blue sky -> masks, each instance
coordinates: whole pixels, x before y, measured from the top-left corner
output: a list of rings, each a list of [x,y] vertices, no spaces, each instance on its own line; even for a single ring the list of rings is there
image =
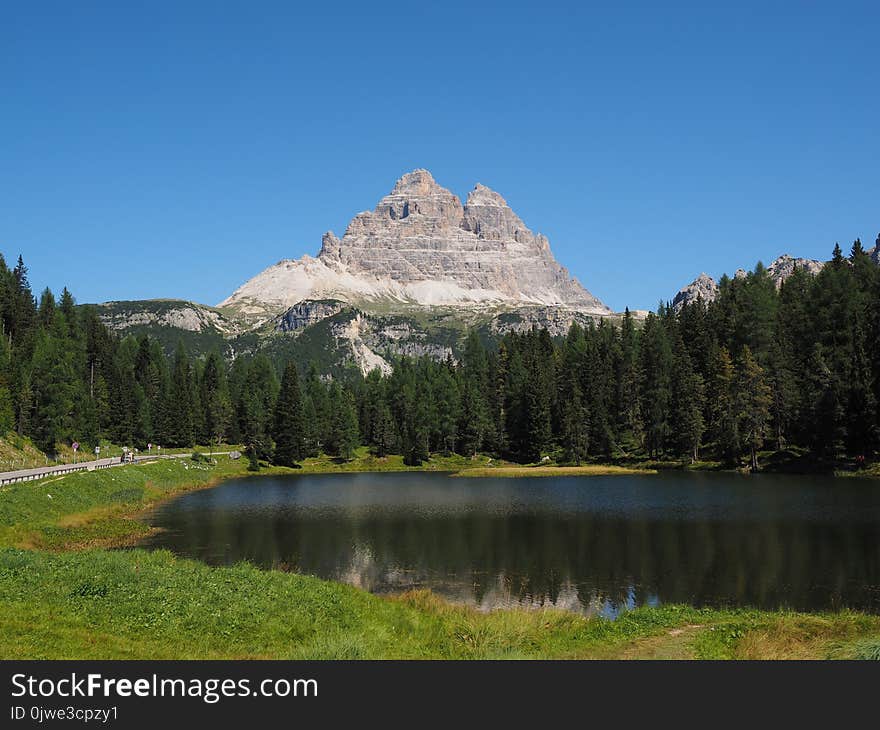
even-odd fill
[[[353,214],[372,207],[403,172],[428,167],[439,182],[463,197],[477,180],[501,192],[530,227],[548,235],[556,258],[612,308],[653,308],[701,271],[715,275],[787,253],[825,258],[838,239],[846,250],[856,235],[872,246],[880,225],[880,16],[877,3],[532,3],[327,3],[305,10],[290,2],[57,3],[3,2],[0,13],[0,247],[8,260],[23,253],[35,288],[69,286],[80,301],[176,296],[214,304],[252,275],[280,259],[318,251],[323,230],[342,232]]]

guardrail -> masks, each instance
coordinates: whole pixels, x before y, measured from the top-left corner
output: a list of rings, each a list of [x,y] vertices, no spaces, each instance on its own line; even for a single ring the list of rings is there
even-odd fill
[[[62,475],[74,472],[107,468],[119,464],[119,458],[101,460],[71,464],[41,467],[0,473],[0,485],[4,485],[19,482],[36,480],[52,475]]]
[[[62,475],[82,471],[91,471],[130,464],[147,462],[159,459],[189,458],[192,452],[180,454],[169,454],[145,456],[137,456],[131,461],[124,462],[121,457],[114,457],[78,463],[41,467],[0,473],[0,486],[20,482],[31,481],[54,475]],[[232,452],[207,452],[206,456],[224,455]]]

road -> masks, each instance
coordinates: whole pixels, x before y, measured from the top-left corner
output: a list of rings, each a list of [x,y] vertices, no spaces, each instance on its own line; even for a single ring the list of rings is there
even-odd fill
[[[39,479],[52,475],[61,475],[79,471],[92,471],[100,469],[127,465],[122,461],[120,456],[68,464],[39,467],[6,472],[0,472],[0,485]],[[134,456],[134,463],[140,463],[160,459],[191,458],[191,453],[144,456]],[[205,456],[224,455],[232,452],[208,452]]]

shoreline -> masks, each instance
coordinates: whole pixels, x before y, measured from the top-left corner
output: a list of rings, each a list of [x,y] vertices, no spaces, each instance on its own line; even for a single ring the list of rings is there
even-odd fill
[[[483,478],[504,477],[509,478],[532,477],[599,476],[628,475],[642,475],[657,474],[659,470],[653,469],[601,464],[570,466],[515,466],[475,467],[452,473],[451,477],[476,478]]]
[[[280,475],[323,475],[369,473],[445,473],[451,478],[525,478],[651,475],[672,471],[692,472],[743,473],[742,469],[726,468],[716,462],[681,463],[645,460],[627,463],[584,464],[580,466],[524,465],[496,461],[485,456],[472,459],[468,457],[433,455],[429,461],[419,466],[405,465],[401,456],[375,457],[362,450],[353,460],[340,461],[324,456],[303,460],[301,468],[263,465],[258,472],[248,471],[245,458],[234,460],[219,454],[209,463],[182,458],[154,460],[110,470],[80,472],[0,486],[0,544],[26,549],[71,550],[132,547],[156,530],[140,519],[151,510],[179,495],[213,487],[228,479]],[[56,491],[70,485],[131,483],[138,499],[119,499],[119,491],[94,495],[94,503],[84,504],[77,500],[76,510],[56,511],[54,520],[39,522],[29,519],[11,524],[3,519],[3,495],[43,490]],[[875,480],[880,474],[872,470],[850,471],[823,469],[775,469],[758,472],[762,474],[816,474],[837,478]]]
[[[252,474],[243,462],[220,458],[215,464],[172,460],[3,487],[0,505],[0,658],[200,658],[397,659],[752,658],[870,658],[880,656],[880,616],[852,611],[803,613],[786,610],[710,609],[676,605],[635,608],[612,620],[555,609],[501,608],[487,613],[448,601],[427,590],[380,596],[337,582],[241,564],[220,568],[135,545],[154,529],[138,519],[169,498],[211,487],[227,479],[278,474],[350,473],[367,469],[271,468]],[[520,471],[556,474],[560,467],[520,467]],[[505,466],[483,467],[490,475],[505,476]],[[607,474],[607,467],[591,465],[578,468]],[[616,467],[612,473],[647,473]]]

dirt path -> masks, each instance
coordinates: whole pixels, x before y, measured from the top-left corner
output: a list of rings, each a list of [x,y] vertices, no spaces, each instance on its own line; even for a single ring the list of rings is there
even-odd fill
[[[705,626],[697,624],[688,624],[653,636],[637,639],[622,645],[611,647],[598,658],[605,659],[637,659],[660,660],[684,660],[696,658],[691,643]]]

